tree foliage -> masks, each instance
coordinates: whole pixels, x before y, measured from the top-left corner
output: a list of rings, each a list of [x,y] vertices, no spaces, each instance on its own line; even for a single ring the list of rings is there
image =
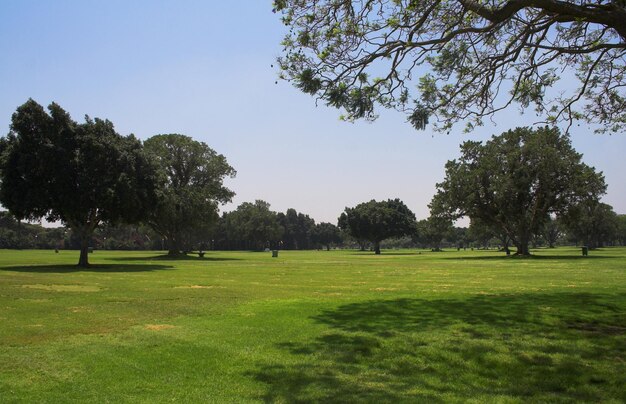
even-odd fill
[[[315,226],[315,221],[307,215],[297,212],[295,209],[291,208],[284,213],[281,212],[277,214],[278,223],[284,228],[284,233],[282,237],[283,244],[282,248],[287,249],[306,249],[310,248],[311,240],[311,234]]]
[[[265,248],[277,247],[283,235],[284,229],[279,224],[276,212],[270,210],[270,204],[261,200],[257,200],[253,203],[245,202],[238,206],[236,210],[224,214],[224,228],[227,238],[235,244],[239,244],[235,248],[242,248],[258,250]]]
[[[19,219],[35,220],[45,218],[49,221],[61,221],[81,238],[80,266],[88,265],[87,247],[95,228],[102,223],[136,222],[144,218],[154,204],[155,194],[154,169],[144,156],[141,143],[132,136],[124,137],[115,132],[113,125],[109,120],[85,118],[85,122],[80,124],[72,120],[69,114],[55,103],[50,104],[47,113],[42,106],[30,99],[13,113],[10,133],[2,141],[0,160],[0,202]]]
[[[626,128],[626,3],[621,0],[486,0],[274,0],[274,11],[281,13],[283,23],[290,29],[283,41],[283,55],[278,59],[282,78],[292,82],[302,91],[316,96],[328,105],[345,110],[345,119],[376,119],[375,104],[405,112],[413,126],[422,130],[434,117],[436,129],[449,130],[455,122],[465,121],[467,131],[483,123],[484,119],[515,103],[522,109],[532,108],[549,123],[581,119],[599,125],[600,131],[618,132]],[[565,85],[550,94],[549,89],[557,84],[562,77],[577,79],[578,86]]]
[[[326,246],[327,250],[330,250],[331,245],[338,244],[342,242],[341,231],[338,227],[333,224],[325,222],[320,223],[315,225],[311,231],[311,238],[312,242],[319,245]]]
[[[619,223],[617,215],[611,206],[591,198],[584,200],[570,208],[566,215],[561,218],[561,223],[563,223],[569,237],[575,241],[592,249],[600,247],[613,242],[618,238],[619,230]]]
[[[344,229],[348,230],[352,236],[359,240],[366,240],[374,243],[375,254],[380,254],[380,242],[388,238],[414,234],[415,228],[415,216],[405,204],[399,199],[388,200],[379,202],[374,200],[360,204],[352,208],[346,208],[339,218],[339,226]]]
[[[618,226],[618,232],[617,237],[618,241],[622,246],[626,246],[626,214],[620,214],[617,216]]]
[[[218,219],[218,205],[231,201],[234,193],[223,185],[224,178],[235,176],[236,172],[227,162],[226,158],[202,142],[195,141],[190,137],[178,134],[162,134],[150,138],[144,144],[146,151],[158,168],[158,200],[154,210],[147,221],[168,243],[170,254],[177,254],[181,251],[188,251],[203,241],[208,240],[212,227]]]
[[[483,225],[506,234],[517,248],[517,254],[529,255],[528,244],[532,236],[539,233],[552,214],[562,214],[582,200],[596,199],[606,191],[603,175],[581,162],[581,156],[572,147],[568,136],[562,135],[558,129],[545,127],[534,130],[527,128],[518,128],[493,137],[485,143],[468,141],[461,145],[461,157],[457,160],[448,161],[446,165],[446,176],[442,183],[437,184],[438,191],[430,205],[432,214],[453,218],[465,216],[478,221]]]
[[[445,239],[454,237],[454,228],[451,220],[446,217],[440,216],[431,216],[427,219],[418,221],[416,225],[416,237],[418,242],[424,246],[428,246],[436,251],[440,251],[442,241]]]

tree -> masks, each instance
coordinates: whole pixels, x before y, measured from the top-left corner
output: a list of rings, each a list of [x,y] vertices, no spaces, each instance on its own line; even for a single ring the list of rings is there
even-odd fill
[[[224,215],[224,223],[226,235],[231,242],[238,242],[247,248],[259,250],[265,247],[277,246],[283,234],[284,230],[279,224],[276,212],[270,210],[270,204],[261,200],[257,200],[253,203],[245,202],[238,206],[237,209]]]
[[[618,234],[617,238],[621,246],[626,246],[626,216],[625,214],[621,214],[617,216],[618,222]]]
[[[483,123],[483,119],[515,103],[523,110],[531,106],[549,123],[568,122],[579,119],[600,125],[600,131],[619,132],[626,128],[626,3],[622,0],[510,0],[506,1],[446,0],[358,0],[274,0],[274,11],[281,13],[283,23],[290,29],[283,41],[283,55],[278,60],[282,78],[293,83],[302,91],[316,96],[328,105],[345,110],[345,119],[376,119],[375,104],[404,112],[413,126],[422,130],[434,117],[437,130],[448,130],[458,121],[466,121],[466,131]],[[552,97],[548,92],[562,77],[578,79],[578,88],[559,88]]]
[[[529,128],[518,128],[493,137],[487,143],[468,141],[461,145],[461,158],[447,162],[445,180],[437,185],[437,192],[431,203],[431,213],[451,218],[467,216],[473,221],[477,220],[492,229],[497,229],[507,235],[517,248],[517,254],[529,255],[528,245],[532,236],[539,233],[551,214],[562,214],[581,200],[588,198],[597,198],[604,193],[606,188],[603,175],[581,162],[581,155],[574,150],[567,135],[562,135],[557,128],[544,127],[533,130]]]
[[[378,202],[374,200],[360,204],[352,208],[346,208],[339,219],[339,226],[346,229],[358,240],[366,240],[372,242],[374,245],[375,254],[380,254],[380,242],[385,239],[392,237],[400,237],[406,235],[412,235],[415,230],[415,216],[403,202],[398,199],[388,199],[390,200]]]
[[[486,248],[493,239],[494,239],[502,245],[502,250],[508,255],[510,255],[510,251],[509,247],[511,242],[511,239],[507,232],[502,229],[502,227],[486,223],[477,218],[473,218],[470,223],[470,229],[473,235],[479,243],[479,244]]]
[[[155,196],[154,169],[144,155],[141,143],[133,136],[124,137],[115,132],[113,125],[110,121],[86,117],[82,124],[73,121],[68,113],[55,103],[50,104],[47,113],[42,106],[30,99],[13,113],[10,133],[2,141],[0,160],[0,202],[19,219],[34,220],[45,218],[49,221],[62,221],[80,238],[80,251],[79,266],[88,266],[88,245],[94,229],[101,223],[136,222],[144,218],[154,204]]]
[[[315,221],[307,215],[297,212],[295,209],[289,208],[286,213],[278,213],[277,217],[280,225],[284,228],[283,241],[283,248],[288,249],[307,249],[310,247],[311,237],[311,233],[315,226]]]
[[[592,198],[589,198],[573,206],[561,219],[570,237],[588,247],[592,249],[604,246],[606,244],[615,241],[618,237],[619,222],[616,214],[611,206],[600,202]]]
[[[547,242],[549,248],[554,248],[556,243],[562,235],[562,231],[561,226],[558,219],[554,218],[549,218],[544,227],[543,232],[543,236]]]
[[[421,220],[417,222],[416,232],[417,240],[421,244],[429,246],[436,251],[440,251],[442,242],[445,238],[453,236],[454,228],[451,220],[440,216],[431,216],[427,219]]]
[[[496,237],[493,229],[485,225],[478,220],[474,219],[470,223],[468,230],[468,234],[472,241],[474,245],[478,248],[482,248],[486,249],[490,246],[490,242]]]
[[[208,239],[212,228],[218,217],[217,211],[219,204],[230,202],[235,194],[222,184],[225,177],[234,177],[237,173],[227,162],[225,157],[217,153],[203,142],[194,141],[191,137],[178,134],[163,134],[149,138],[144,144],[146,151],[158,168],[158,201],[148,221],[152,228],[168,242],[169,254],[174,255],[191,250],[195,244]]]
[[[340,229],[336,226],[330,223],[323,222],[314,226],[311,232],[311,238],[313,242],[321,245],[325,245],[329,251],[331,245],[341,243],[342,239]]]

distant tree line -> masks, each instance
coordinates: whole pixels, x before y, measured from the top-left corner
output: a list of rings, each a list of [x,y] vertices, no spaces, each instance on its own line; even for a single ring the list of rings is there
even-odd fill
[[[279,227],[280,238],[262,237],[263,241],[257,243],[236,229],[230,228],[227,234],[225,219],[231,212],[223,214],[215,224],[209,236],[196,244],[189,246],[189,250],[257,250],[266,248],[279,248],[287,250],[298,250],[344,248],[374,250],[374,246],[370,241],[356,239],[349,233],[330,223],[317,223],[307,215],[288,208],[286,213],[276,212],[274,219]],[[418,248],[435,249],[506,249],[510,244],[507,239],[474,222],[468,227],[456,227],[449,223],[438,228],[427,219],[416,221],[416,231],[410,235],[389,237],[380,242],[380,249]],[[611,210],[599,209],[595,216],[587,218],[593,223],[587,227],[583,222],[572,229],[561,220],[551,219],[539,234],[532,236],[531,247],[552,247],[568,245],[586,245],[595,247],[612,246],[626,246],[626,215],[617,215]],[[80,241],[69,228],[59,227],[52,228],[25,222],[19,222],[8,212],[0,212],[0,249],[80,249]],[[166,239],[145,224],[119,224],[114,226],[106,225],[95,230],[90,244],[93,248],[107,250],[165,250],[169,248]],[[297,217],[301,217],[300,226],[292,226],[298,222]]]
[[[381,248],[424,247],[437,251],[443,248],[486,248],[496,245],[508,253],[513,245],[517,254],[528,255],[530,247],[574,243],[594,248],[626,243],[626,219],[600,200],[606,189],[604,176],[582,162],[582,156],[574,150],[568,137],[555,128],[518,128],[493,137],[486,143],[471,141],[461,144],[461,157],[446,164],[446,175],[430,205],[431,217],[420,221],[400,199],[365,202],[345,209],[335,223],[317,223],[308,215],[289,208],[285,213],[273,211],[266,201],[244,202],[232,211],[219,215],[219,206],[233,199],[234,192],[224,186],[224,179],[237,175],[224,156],[202,143],[180,134],[159,134],[142,142],[132,135],[120,136],[110,121],[85,117],[85,123],[77,123],[56,103],[46,109],[30,99],[13,113],[9,135],[0,139],[0,202],[10,213],[0,212],[0,248],[75,248],[80,250],[79,265],[88,266],[88,247],[107,249],[167,249],[171,256],[198,250],[329,249],[333,247],[354,247],[380,254]],[[62,228],[45,228],[31,223],[42,219],[63,224]],[[453,226],[454,220],[469,217],[471,224],[467,229]]]

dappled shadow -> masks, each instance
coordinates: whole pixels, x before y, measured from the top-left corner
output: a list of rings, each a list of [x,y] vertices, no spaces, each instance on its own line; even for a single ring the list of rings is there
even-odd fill
[[[345,252],[349,255],[373,256],[416,256],[431,252],[426,250],[422,251],[414,251],[416,252],[408,251],[404,251],[382,250],[381,254],[377,255],[372,251],[365,251],[355,250]]]
[[[186,255],[172,256],[165,254],[161,255],[141,257],[121,257],[107,258],[108,260],[115,261],[153,261],[151,260],[160,261],[204,261],[208,262],[217,261],[235,261],[242,260],[241,258],[223,257],[218,257],[208,256],[200,257],[196,255]]]
[[[623,258],[618,256],[600,255],[591,254],[587,256],[577,255],[542,255],[532,254],[528,256],[522,256],[512,255],[508,256],[503,253],[501,255],[479,256],[464,255],[452,257],[448,256],[441,258],[448,260],[521,260],[561,260],[565,261],[578,260],[601,259],[612,259]]]
[[[366,402],[463,401],[471,398],[481,401],[497,401],[507,397],[525,401],[553,401],[624,400],[626,396],[621,387],[625,381],[626,357],[626,295],[564,294],[485,295],[466,298],[432,300],[415,298],[368,301],[343,305],[312,317],[313,322],[326,326],[326,331],[310,341],[280,343],[276,347],[289,353],[292,359],[288,364],[261,364],[250,376],[266,385],[265,393],[258,398],[268,402]]]
[[[168,265],[144,264],[133,264],[129,265],[119,264],[95,264],[85,268],[71,265],[47,265],[15,266],[10,266],[0,267],[0,271],[26,272],[39,273],[63,273],[86,272],[98,272],[105,273],[109,272],[116,273],[148,272],[164,270],[174,270],[174,266]]]
[[[323,312],[312,319],[316,321],[344,331],[373,333],[384,337],[391,331],[425,331],[432,328],[446,327],[453,323],[460,322],[471,325],[485,325],[490,327],[507,328],[521,324],[527,328],[531,325],[542,326],[544,319],[542,315],[545,308],[558,309],[562,320],[569,315],[576,317],[583,313],[587,315],[603,315],[620,312],[620,308],[610,303],[610,298],[599,299],[597,295],[587,293],[569,294],[557,294],[485,295],[475,296],[465,299],[441,299],[433,300],[413,298],[406,298],[390,300],[376,300],[344,305],[332,310]]]

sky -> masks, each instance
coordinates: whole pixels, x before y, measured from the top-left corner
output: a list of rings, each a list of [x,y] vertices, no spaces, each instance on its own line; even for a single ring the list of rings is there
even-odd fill
[[[243,202],[261,199],[270,203],[273,210],[284,212],[291,207],[319,221],[335,222],[344,209],[365,201],[400,197],[420,220],[429,215],[427,206],[444,174],[444,163],[459,156],[459,145],[466,140],[483,140],[517,126],[529,125],[534,120],[513,108],[495,117],[495,124],[489,123],[470,134],[462,133],[461,127],[447,135],[430,130],[416,131],[396,111],[382,111],[378,121],[350,123],[339,121],[340,111],[327,107],[278,78],[275,62],[281,51],[280,42],[287,30],[272,11],[271,1],[258,0],[224,1],[124,1],[60,0],[50,1],[0,1],[0,135],[8,134],[11,114],[30,97],[44,106],[56,101],[79,122],[87,115],[111,120],[121,135],[133,133],[142,140],[161,133],[182,133],[204,142],[223,155],[239,174],[225,183],[237,194],[232,203],[221,208],[228,212]],[[617,213],[626,213],[626,135],[597,135],[583,125],[571,129],[573,147],[583,155],[583,161],[604,173],[609,190],[602,200],[612,205]]]

